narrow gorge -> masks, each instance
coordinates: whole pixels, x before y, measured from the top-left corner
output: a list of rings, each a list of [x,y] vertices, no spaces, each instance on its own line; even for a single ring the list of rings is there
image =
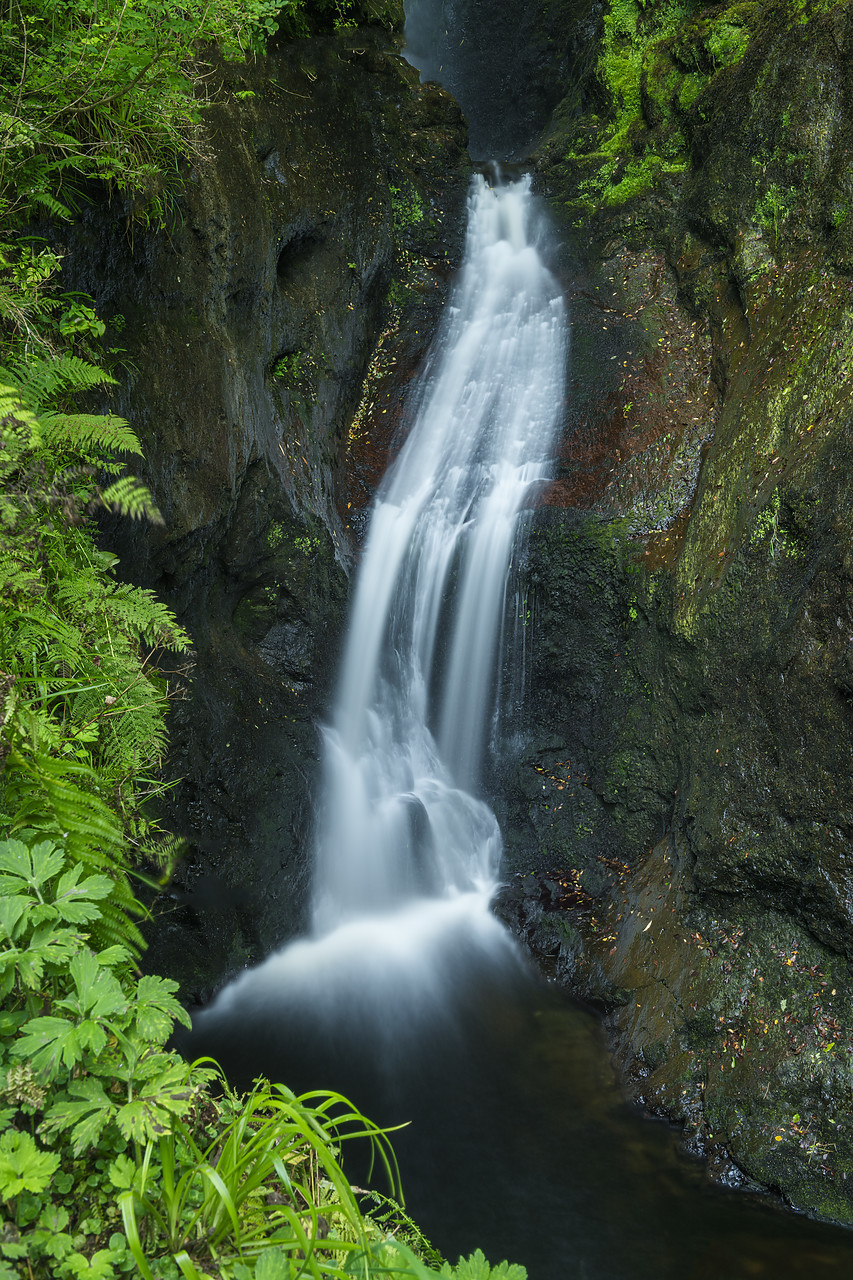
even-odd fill
[[[851,372],[853,353],[853,4],[848,0],[544,0],[518,17],[507,5],[413,0],[392,30],[369,24],[278,44],[248,63],[215,63],[199,158],[183,169],[166,230],[129,226],[127,209],[100,199],[49,234],[64,253],[64,286],[87,293],[119,332],[128,370],[112,400],[139,433],[162,528],[106,520],[102,534],[128,579],[156,589],[193,637],[193,664],[174,674],[164,823],[186,841],[174,879],[154,909],[144,966],[177,979],[188,1008],[209,1006],[193,1033],[243,1082],[286,1063],[303,1085],[360,1090],[384,1122],[415,1121],[398,1142],[413,1213],[443,1251],[481,1246],[543,1275],[716,1277],[841,1275],[853,1258],[853,1113],[853,694]],[[470,367],[446,370],[440,353],[462,353],[475,306],[464,292],[479,209],[503,212],[480,245],[515,255]],[[452,960],[413,910],[372,967],[370,947],[396,909],[413,901],[454,911]],[[514,467],[518,490],[464,561],[486,490],[465,488],[471,459],[489,479]],[[372,918],[371,927],[330,965],[301,938]],[[519,303],[541,249],[544,289],[518,366]],[[459,426],[476,403],[489,425],[509,418],[493,457]],[[453,426],[461,458],[417,442],[434,393],[435,432]],[[555,438],[515,458],[521,422],[538,414]],[[513,677],[524,689],[494,735],[491,721]],[[216,1021],[231,1000],[246,1024]],[[312,850],[320,846],[321,876],[312,893]],[[496,256],[481,279],[501,279]]]

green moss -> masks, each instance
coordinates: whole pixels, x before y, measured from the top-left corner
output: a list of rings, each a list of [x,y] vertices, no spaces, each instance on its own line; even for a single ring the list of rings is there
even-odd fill
[[[731,66],[743,57],[750,40],[750,33],[744,26],[735,24],[727,20],[723,20],[714,25],[707,43],[708,51],[717,67]]]
[[[680,110],[687,112],[709,81],[709,77],[691,72],[683,77],[678,88],[677,100]]]
[[[559,122],[559,130],[566,138],[567,174],[575,179],[571,203],[591,213],[601,206],[619,206],[646,194],[662,175],[682,173],[688,166],[690,119],[699,98],[720,73],[742,60],[755,33],[767,26],[798,19],[798,15],[770,0],[723,6],[713,18],[697,0],[610,0],[603,17],[603,35],[595,74],[610,110],[602,120],[588,115],[580,122]],[[762,212],[769,224],[775,225],[784,212],[772,189],[765,195]],[[809,19],[826,10],[822,0],[802,1],[800,9]],[[779,157],[784,165],[797,157]]]

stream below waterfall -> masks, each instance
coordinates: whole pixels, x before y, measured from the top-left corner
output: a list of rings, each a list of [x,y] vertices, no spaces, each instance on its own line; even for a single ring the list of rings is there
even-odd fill
[[[502,833],[479,788],[499,710],[499,667],[512,661],[510,629],[505,627],[514,550],[523,534],[523,516],[548,478],[549,457],[562,410],[568,331],[562,295],[540,252],[543,230],[527,180],[494,187],[478,176],[471,189],[467,255],[429,364],[410,402],[409,433],[378,495],[360,565],[336,708],[324,735],[325,775],[318,815],[311,932],[235,979],[197,1019],[184,1051],[216,1055],[237,1084],[263,1073],[296,1089],[331,1088],[347,1094],[379,1124],[411,1123],[395,1138],[409,1210],[440,1251],[453,1259],[480,1246],[494,1263],[506,1257],[526,1265],[531,1280],[661,1280],[818,1277],[853,1273],[853,1234],[791,1216],[760,1200],[709,1186],[702,1165],[684,1155],[671,1128],[644,1120],[622,1100],[597,1020],[541,983],[489,906],[499,878]]]
[[[625,1103],[612,1070],[599,1020],[529,975],[479,971],[454,992],[452,1013],[422,1022],[419,1036],[377,1039],[373,1027],[319,1033],[313,1020],[282,1013],[272,994],[266,1007],[238,1008],[198,1029],[192,1049],[216,1055],[234,1081],[247,1086],[258,1073],[285,1080],[297,1091],[326,1086],[344,1091],[376,1121],[409,1125],[394,1136],[408,1211],[434,1245],[453,1262],[480,1247],[493,1264],[505,1258],[524,1264],[530,1280],[816,1280],[853,1275],[853,1233],[810,1221],[760,1198],[710,1185],[702,1162],[684,1154],[678,1134],[665,1123],[646,1119]],[[364,1186],[365,1169],[349,1162],[350,1178]]]

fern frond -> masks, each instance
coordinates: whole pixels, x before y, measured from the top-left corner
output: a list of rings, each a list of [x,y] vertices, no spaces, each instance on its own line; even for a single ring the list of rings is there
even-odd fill
[[[147,487],[135,477],[127,476],[119,479],[98,494],[100,502],[115,513],[135,519],[145,518],[156,525],[164,525],[164,520]]]
[[[54,406],[59,396],[66,393],[79,394],[108,385],[114,385],[116,380],[105,370],[75,355],[64,354],[51,359],[34,359],[24,363],[17,363],[10,368],[0,370],[0,378],[17,389],[25,406],[36,413]]]
[[[91,766],[38,752],[29,764],[19,757],[16,763],[22,764],[33,780],[39,784],[76,860],[84,861],[95,860],[102,866],[109,862],[115,867],[121,867],[125,840],[121,825],[116,815],[100,797],[76,784],[75,777],[88,781],[96,780],[97,776]]]
[[[71,210],[50,193],[42,189],[31,189],[28,193],[30,199],[35,203],[47,209],[50,214],[60,221],[69,221],[73,215]]]
[[[12,556],[0,554],[0,594],[5,602],[11,601],[19,596],[32,597],[42,589],[39,574],[30,566],[15,560]],[[2,513],[2,501],[0,501],[0,513]]]
[[[107,872],[114,883],[109,897],[101,905],[103,923],[91,934],[99,947],[119,942],[130,947],[138,954],[143,942],[130,916],[143,916],[146,910],[131,891],[127,873],[125,837],[118,817],[100,797],[77,782],[98,785],[99,777],[91,765],[39,752],[29,757],[22,751],[19,738],[10,748],[7,764],[12,766],[18,786],[7,787],[6,802],[13,811],[11,831],[36,830],[53,836],[64,848],[71,862],[82,864],[87,874]]]
[[[12,427],[27,427],[28,442],[34,436],[40,438],[39,424],[33,413],[23,406],[20,391],[9,371],[0,368],[0,399],[0,422],[4,434]]]
[[[94,453],[98,456],[102,453],[120,453],[141,456],[142,452],[138,438],[125,419],[114,415],[68,414],[51,411],[43,411],[40,416],[45,442],[53,448],[64,448],[90,456]]]
[[[129,902],[107,899],[99,903],[101,918],[90,927],[90,940],[99,951],[111,946],[118,945],[126,946],[136,958],[144,951],[145,944],[142,934],[136,925],[128,916],[129,911],[141,919],[150,914],[138,899],[128,890]]]
[[[115,619],[121,619],[121,625],[134,633],[152,647],[165,648],[175,652],[186,652],[190,646],[190,639],[187,633],[176,621],[170,609],[158,599],[152,590],[127,584],[116,584],[109,601],[116,609]]]

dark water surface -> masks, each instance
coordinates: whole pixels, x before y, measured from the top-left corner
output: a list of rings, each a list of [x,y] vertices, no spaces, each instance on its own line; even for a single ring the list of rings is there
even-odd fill
[[[807,1220],[752,1196],[709,1186],[702,1164],[680,1152],[677,1134],[667,1125],[643,1118],[625,1103],[617,1086],[597,1019],[535,980],[496,981],[483,973],[458,994],[456,1014],[404,1043],[386,1039],[377,1054],[375,1035],[361,1040],[352,1028],[324,1032],[279,1015],[273,1003],[262,1013],[231,1015],[196,1029],[184,1051],[215,1054],[237,1084],[263,1073],[298,1090],[323,1087],[341,1090],[379,1123],[411,1122],[395,1139],[408,1210],[437,1248],[451,1260],[480,1247],[493,1263],[506,1258],[526,1265],[531,1280],[812,1280],[853,1275],[853,1233]],[[355,1163],[347,1170],[357,1183],[366,1175]]]

